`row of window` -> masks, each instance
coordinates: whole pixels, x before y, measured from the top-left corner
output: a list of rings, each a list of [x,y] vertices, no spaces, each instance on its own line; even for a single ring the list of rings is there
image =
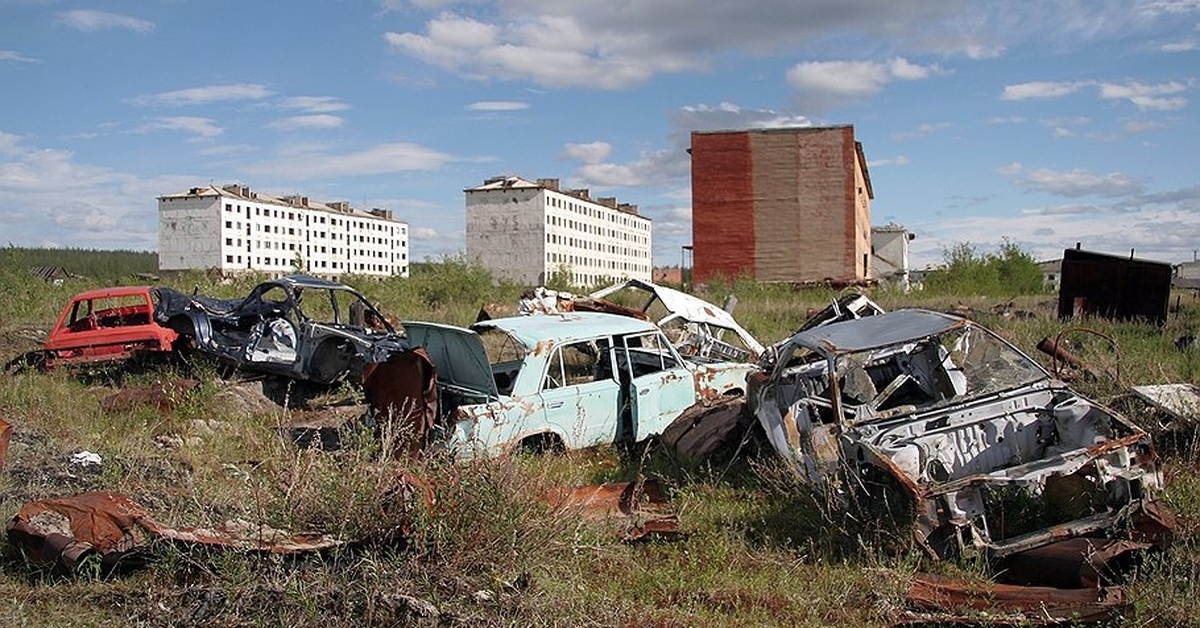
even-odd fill
[[[597,259],[574,255],[552,252],[548,252],[546,256],[546,263],[553,265],[561,265],[578,266],[636,273],[637,272],[649,272],[649,265],[610,259]]]
[[[547,244],[564,246],[579,249],[595,251],[607,254],[638,258],[650,258],[650,251],[646,249],[637,249],[609,244],[578,238],[567,237],[554,234],[547,234],[546,240]]]
[[[327,224],[327,216],[321,213],[314,217],[311,212],[300,213],[271,208],[254,207],[254,215],[262,217],[293,221],[304,220],[305,224]],[[386,224],[379,221],[328,217],[328,225],[333,226],[342,226],[360,230],[395,233],[395,225]],[[243,214],[243,206],[225,203],[225,212],[239,215]],[[250,216],[250,206],[246,206],[244,214],[248,219]],[[401,226],[401,233],[406,233],[406,228]]]
[[[547,204],[552,207],[562,209],[593,218],[603,219],[642,231],[650,231],[650,224],[648,220],[634,217],[629,214],[608,208],[601,208],[594,205],[575,202],[569,199],[553,195],[547,195]]]
[[[647,243],[647,236],[631,233],[624,230],[612,229],[593,224],[577,221],[552,214],[548,214],[546,218],[547,225],[551,227],[560,227],[602,237],[625,240],[643,244]]]

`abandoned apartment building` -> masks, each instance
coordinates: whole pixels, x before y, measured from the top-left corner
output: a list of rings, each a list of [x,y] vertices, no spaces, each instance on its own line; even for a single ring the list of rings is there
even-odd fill
[[[864,283],[876,277],[872,273],[871,201],[874,197],[862,145],[855,138],[853,125],[842,126],[695,132],[691,136],[693,270],[695,281],[702,284],[718,276],[802,284],[828,282],[846,285]]]
[[[653,272],[651,219],[639,214],[636,204],[618,203],[614,197],[592,198],[587,189],[561,190],[557,179],[528,180],[514,176],[488,178],[483,185],[465,189],[466,219],[466,252],[469,259],[478,260],[497,277],[531,285],[541,285],[556,273],[568,273],[572,283],[587,286],[602,285],[626,279],[650,280]]]
[[[256,271],[275,276],[298,272],[327,277],[336,277],[347,274],[408,277],[409,272],[409,225],[395,219],[392,211],[380,209],[360,210],[345,202],[316,202],[304,196],[271,196],[242,185],[209,186],[158,197],[159,233],[159,267],[161,271],[216,270],[223,274]]]

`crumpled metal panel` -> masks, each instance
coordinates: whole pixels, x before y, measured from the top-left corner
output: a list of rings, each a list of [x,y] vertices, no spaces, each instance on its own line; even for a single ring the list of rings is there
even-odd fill
[[[72,570],[94,555],[103,567],[136,566],[145,560],[144,551],[152,540],[163,539],[186,544],[218,547],[241,551],[286,554],[313,552],[337,546],[341,541],[327,535],[290,533],[264,525],[235,520],[210,528],[172,528],[153,519],[148,511],[124,494],[112,492],[94,492],[26,503],[7,525],[8,540],[32,563]]]
[[[408,454],[414,454],[431,442],[438,415],[437,369],[423,348],[416,348],[405,352],[395,354],[384,363],[370,363],[364,366],[364,388],[367,400],[377,422],[389,422],[399,430],[397,436],[402,436],[396,446],[403,446]]]
[[[1115,587],[1064,589],[1049,587],[1024,586],[964,580],[929,574],[915,574],[911,581],[905,599],[910,606],[921,611],[934,612],[934,616],[916,615],[909,618],[915,622],[962,623],[994,625],[1052,625],[1068,622],[1098,622],[1118,616],[1129,608],[1123,588]]]
[[[574,309],[607,312],[647,319],[648,311],[656,299],[670,313],[654,322],[665,329],[682,322],[691,323],[690,329],[694,337],[683,344],[697,344],[701,357],[717,359],[752,359],[763,353],[765,347],[737,322],[730,312],[689,294],[664,286],[641,280],[633,279],[595,292],[588,297],[576,298],[573,303]],[[645,292],[650,298],[640,310],[622,306],[605,299],[616,293],[628,291]],[[736,335],[752,355],[737,355],[743,351],[721,340],[721,335],[726,332]],[[683,353],[687,353],[681,345],[675,345]]]
[[[1180,383],[1176,384],[1146,385],[1132,387],[1133,392],[1139,397],[1156,408],[1166,413],[1173,421],[1173,425],[1167,425],[1167,429],[1178,429],[1186,426],[1194,428],[1200,421],[1200,387],[1193,384]]]
[[[665,496],[660,484],[654,480],[643,480],[634,482],[619,482],[553,490],[546,498],[550,505],[565,512],[572,512],[584,517],[596,519],[608,519],[617,524],[625,541],[636,541],[652,538],[677,536],[680,532],[678,516]]]

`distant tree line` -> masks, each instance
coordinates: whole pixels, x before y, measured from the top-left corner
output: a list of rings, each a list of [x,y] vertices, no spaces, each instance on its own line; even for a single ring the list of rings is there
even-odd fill
[[[138,274],[158,274],[158,253],[148,251],[100,250],[77,248],[28,248],[9,246],[0,249],[0,267],[12,271],[31,270],[36,267],[61,267],[73,275],[115,283],[128,283],[129,278]]]

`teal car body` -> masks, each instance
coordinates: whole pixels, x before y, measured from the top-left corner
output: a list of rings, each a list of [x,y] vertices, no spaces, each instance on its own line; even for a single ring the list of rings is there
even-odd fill
[[[499,454],[524,445],[550,445],[568,450],[618,442],[640,441],[661,432],[690,405],[727,395],[744,393],[747,375],[757,367],[741,363],[694,364],[681,357],[658,327],[646,321],[604,313],[574,312],[562,314],[505,318],[479,322],[468,328],[425,322],[405,322],[404,327],[411,343],[423,347],[437,368],[441,415],[446,444],[461,457]]]

